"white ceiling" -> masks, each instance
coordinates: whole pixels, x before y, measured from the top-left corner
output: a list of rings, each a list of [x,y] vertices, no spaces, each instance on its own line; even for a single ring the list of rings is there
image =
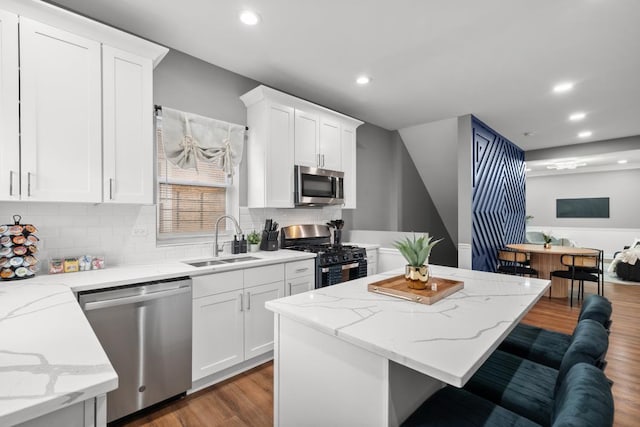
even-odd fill
[[[369,0],[246,0],[241,2],[228,0],[55,0],[58,4],[272,86],[391,130],[472,113],[525,150],[587,142],[640,134],[640,0],[402,0],[373,2]],[[248,28],[238,21],[238,14],[244,6],[255,9],[262,17],[261,25]],[[575,90],[561,95],[552,93],[552,86],[563,81],[575,82]],[[363,72],[374,78],[368,87],[355,86],[354,79]],[[577,111],[587,112],[587,118],[579,123],[568,122],[569,114]],[[583,140],[575,136],[581,130],[591,130],[594,135]]]

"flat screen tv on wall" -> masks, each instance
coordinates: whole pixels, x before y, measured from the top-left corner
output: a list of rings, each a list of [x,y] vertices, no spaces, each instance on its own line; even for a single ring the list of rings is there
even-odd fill
[[[607,196],[602,198],[586,198],[564,199],[556,199],[556,218],[610,218],[609,205],[609,199]]]

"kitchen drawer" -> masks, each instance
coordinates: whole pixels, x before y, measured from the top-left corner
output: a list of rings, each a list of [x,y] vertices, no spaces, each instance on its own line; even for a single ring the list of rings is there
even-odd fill
[[[276,264],[263,267],[250,268],[244,270],[244,286],[249,287],[257,285],[271,283],[280,281],[280,282],[284,281],[284,271],[283,264]]]
[[[238,270],[234,271],[224,272],[201,276],[192,277],[192,294],[194,299],[207,296],[235,290],[243,288],[243,270]]]
[[[287,280],[308,275],[315,275],[315,261],[316,260],[312,259],[290,262],[285,265],[286,276]]]

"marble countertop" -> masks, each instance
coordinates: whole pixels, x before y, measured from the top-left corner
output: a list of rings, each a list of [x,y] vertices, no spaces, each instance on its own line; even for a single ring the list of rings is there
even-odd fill
[[[118,383],[117,376],[70,289],[61,285],[40,285],[24,281],[0,283],[0,425],[13,425],[105,393],[116,388]]]
[[[513,328],[545,292],[551,283],[547,280],[533,279],[431,265],[432,276],[464,281],[464,289],[432,305],[426,305],[369,292],[366,285],[401,273],[401,269],[267,302],[266,307],[276,313],[363,348],[449,384],[462,387]]]
[[[38,275],[34,278],[20,281],[0,282],[0,426],[11,425],[29,420],[87,399],[100,395],[117,388],[117,375],[77,302],[75,292],[185,276],[193,276],[315,258],[315,254],[286,250],[269,251],[237,255],[259,257],[259,260],[206,267],[194,267],[182,262],[172,262],[161,264],[109,267],[103,270],[51,275]]]
[[[56,274],[52,275],[42,274],[27,281],[40,284],[58,284],[67,286],[75,292],[111,287],[172,278],[183,276],[195,276],[219,272],[256,267],[298,260],[315,258],[315,254],[304,252],[288,250],[279,250],[277,251],[264,251],[220,257],[222,259],[250,256],[260,258],[255,260],[203,267],[194,267],[184,262],[200,261],[200,259],[170,262],[159,264],[133,265],[112,267],[108,267],[102,270],[96,270],[84,272]]]

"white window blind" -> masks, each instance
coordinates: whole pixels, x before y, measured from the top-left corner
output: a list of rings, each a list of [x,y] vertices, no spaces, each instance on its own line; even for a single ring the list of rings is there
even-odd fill
[[[231,182],[224,172],[217,164],[198,160],[196,169],[182,169],[169,162],[165,155],[162,131],[161,118],[157,117],[158,124],[156,129],[158,170],[158,238],[168,238],[209,235],[214,232],[216,219],[228,212],[228,192]],[[219,231],[225,231],[226,222],[221,222]]]

